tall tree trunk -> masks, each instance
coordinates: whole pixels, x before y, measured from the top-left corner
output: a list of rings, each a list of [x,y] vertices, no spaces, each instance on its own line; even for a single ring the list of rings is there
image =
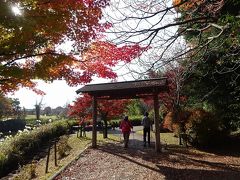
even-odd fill
[[[104,127],[103,134],[103,138],[107,138],[108,134],[107,129],[108,125],[107,127],[107,121],[108,120],[104,119]]]
[[[104,123],[103,127],[104,125],[103,130],[103,138],[107,138],[108,134],[107,136],[107,118],[108,112],[103,112],[100,110],[101,117],[101,121],[102,119]]]
[[[36,119],[39,120],[40,118],[40,105],[35,105],[36,111]]]
[[[80,125],[80,137],[83,137],[83,125]]]

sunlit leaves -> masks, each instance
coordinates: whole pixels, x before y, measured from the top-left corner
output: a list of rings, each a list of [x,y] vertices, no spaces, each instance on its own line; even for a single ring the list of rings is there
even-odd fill
[[[111,27],[110,23],[102,21],[102,9],[108,5],[108,0],[69,0],[65,1],[61,0],[44,1],[36,0],[20,0],[16,1],[6,1],[0,3],[1,14],[3,18],[0,25],[0,64],[0,87],[3,92],[14,91],[20,87],[26,86],[32,89],[35,84],[32,79],[41,79],[47,81],[51,81],[61,79],[65,79],[70,86],[90,82],[93,77],[110,78],[116,78],[116,73],[111,69],[120,62],[128,63],[133,59],[141,55],[146,49],[136,45],[118,47],[108,42],[104,42],[99,39],[103,37],[102,32]],[[16,4],[23,14],[14,15],[11,9],[11,7]]]
[[[90,47],[83,54],[83,63],[80,64],[80,69],[88,69],[88,71],[98,75],[99,77],[106,78],[116,78],[116,73],[112,72],[111,67],[115,66],[117,64],[122,61],[126,63],[130,62],[133,59],[141,55],[142,52],[146,50],[146,48],[141,47],[138,45],[129,46],[117,47],[116,45],[106,42],[101,41],[97,41],[97,42],[92,43]]]
[[[57,0],[48,1],[30,0],[20,0],[18,1],[0,1],[0,15],[1,19],[0,28],[0,81],[1,91],[6,92],[15,90],[22,86],[26,86],[30,88],[34,87],[33,79],[39,78],[47,81],[57,79],[64,79],[67,74],[66,80],[71,79],[71,75],[72,73],[75,79],[79,74],[75,74],[73,65],[71,66],[76,59],[73,57],[75,53],[81,54],[83,50],[87,48],[93,39],[97,38],[98,32],[103,32],[108,25],[104,23],[98,23],[102,15],[101,8],[104,8],[107,4],[107,0],[104,7],[100,1],[74,0],[63,1]],[[56,48],[66,40],[72,42],[74,50],[67,54],[66,52],[57,50],[59,49]],[[11,8],[17,5],[22,14],[17,15],[13,13]],[[82,82],[89,82],[89,78],[84,77]],[[83,72],[83,74],[89,74],[84,72]]]
[[[77,98],[73,105],[69,105],[69,110],[68,115],[72,117],[76,117],[80,119],[81,120],[86,120],[92,117],[91,108],[92,103],[92,99],[91,96],[85,95],[84,96]]]

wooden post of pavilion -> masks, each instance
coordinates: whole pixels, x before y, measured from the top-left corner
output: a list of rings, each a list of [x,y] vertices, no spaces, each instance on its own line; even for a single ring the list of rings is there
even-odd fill
[[[158,94],[156,94],[158,93],[154,94],[153,98],[154,102],[154,116],[155,132],[155,148],[156,152],[161,152],[160,136],[160,122],[159,111],[159,107]]]
[[[97,131],[96,127],[97,121],[97,97],[95,96],[93,96],[93,119],[92,134],[92,148],[96,148],[97,146]]]

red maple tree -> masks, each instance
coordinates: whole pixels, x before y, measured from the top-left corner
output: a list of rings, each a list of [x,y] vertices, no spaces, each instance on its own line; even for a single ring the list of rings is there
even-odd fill
[[[45,81],[61,80],[64,79],[71,86],[90,82],[94,76],[106,78],[115,78],[116,74],[110,69],[120,61],[128,62],[132,59],[140,55],[144,49],[137,45],[119,47],[107,42],[100,41],[102,34],[108,28],[112,25],[102,20],[102,9],[108,5],[109,0],[37,0],[25,1],[17,0],[11,3],[8,1],[2,1],[0,9],[2,13],[2,20],[0,23],[0,80],[0,90],[4,93],[15,91],[21,87],[27,87],[39,93],[43,93],[35,89],[36,83],[33,79],[41,79]],[[23,15],[14,15],[11,11],[12,4],[18,5]],[[71,42],[65,45],[68,51],[62,46],[66,42]]]
[[[131,102],[128,100],[106,100],[100,99],[98,102],[98,108],[97,106],[98,112],[98,116],[104,123],[104,130],[103,137],[107,139],[107,131],[108,121],[109,121],[113,118],[115,118],[121,116],[126,110],[127,105]],[[76,99],[76,100],[73,105],[69,105],[69,116],[78,118],[80,122],[89,121],[89,119],[92,119],[92,97],[87,94],[84,94],[84,95]]]

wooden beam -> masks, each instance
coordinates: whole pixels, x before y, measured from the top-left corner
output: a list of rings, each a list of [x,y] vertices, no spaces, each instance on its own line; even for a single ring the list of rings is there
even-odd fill
[[[111,96],[113,95],[106,96],[104,96],[106,95],[102,96],[98,94],[96,95],[97,97],[97,99],[102,100],[113,100],[128,99],[133,99],[146,98],[153,97],[153,93],[148,93],[150,94],[139,94],[141,95],[135,94],[133,95],[129,94],[131,95],[126,95],[126,96],[119,94],[120,95],[115,95]],[[91,96],[93,96],[93,94],[88,94]]]
[[[97,146],[97,131],[96,127],[97,121],[97,97],[95,96],[93,96],[93,119],[92,134],[92,148],[96,148]]]
[[[160,122],[159,111],[159,107],[158,94],[155,94],[153,98],[154,102],[154,116],[155,132],[155,151],[157,152],[161,152],[160,136]]]

